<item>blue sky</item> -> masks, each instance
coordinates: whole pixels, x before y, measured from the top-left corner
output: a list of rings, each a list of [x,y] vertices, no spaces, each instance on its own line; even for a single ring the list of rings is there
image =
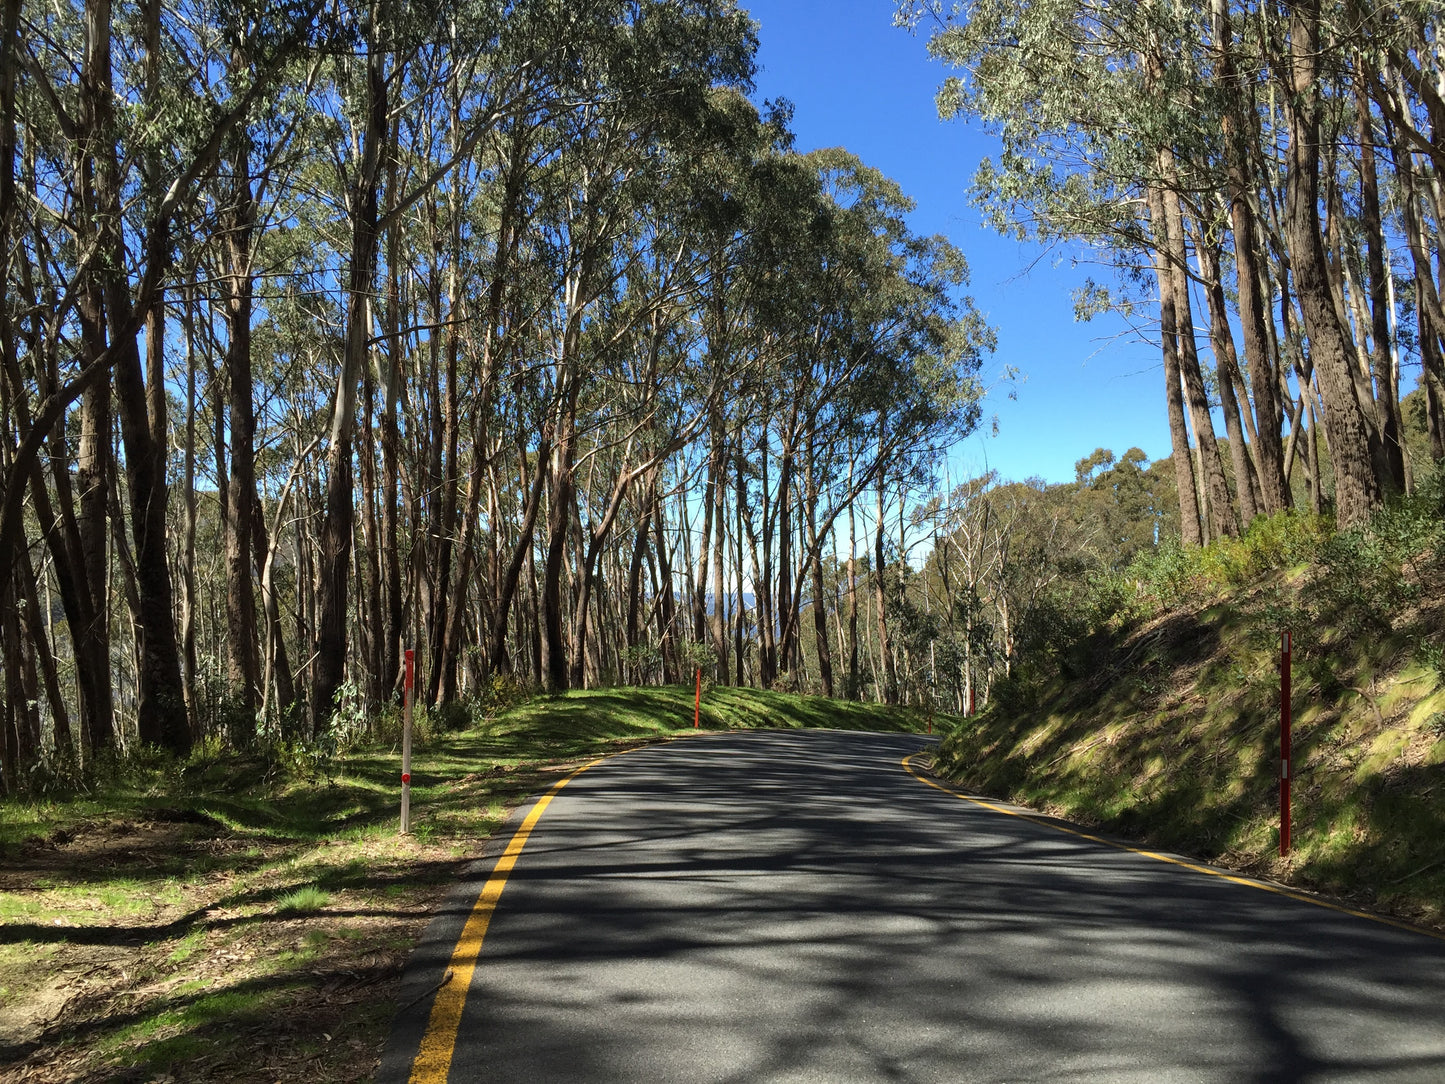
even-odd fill
[[[1108,269],[1074,266],[1068,254],[1050,253],[1003,238],[982,224],[981,213],[967,202],[966,190],[980,159],[997,153],[998,143],[976,123],[938,121],[932,95],[947,71],[928,57],[924,39],[893,27],[891,0],[741,0],[761,27],[756,99],[786,97],[794,103],[798,151],[841,145],[895,180],[918,204],[910,224],[920,233],[944,233],[967,254],[973,275],[970,292],[998,333],[999,344],[990,369],[1016,366],[1024,374],[1012,402],[1001,388],[985,404],[985,426],[954,453],[953,473],[977,473],[986,465],[1010,480],[1036,476],[1052,482],[1073,480],[1075,462],[1102,445],[1119,454],[1136,445],[1152,458],[1169,454],[1169,440],[1159,350],[1135,339],[1117,321],[1074,322],[1071,290],[1088,275],[1110,282]],[[998,417],[998,436],[989,435],[991,417]]]

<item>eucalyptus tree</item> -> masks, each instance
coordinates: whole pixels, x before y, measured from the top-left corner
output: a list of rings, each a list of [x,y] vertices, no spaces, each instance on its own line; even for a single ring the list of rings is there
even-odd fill
[[[446,10],[455,27],[450,47],[438,60],[444,68],[457,68],[446,80],[467,90],[452,145],[399,190],[384,192],[383,164],[396,150],[390,146],[392,98],[403,84],[407,66],[437,20],[438,12],[376,0],[360,15],[358,53],[337,70],[348,78],[342,99],[351,109],[339,119],[355,132],[356,161],[343,167],[348,233],[345,328],[327,451],[327,496],[322,528],[311,708],[313,730],[325,728],[345,671],[349,573],[354,513],[353,459],[357,401],[373,331],[369,299],[375,287],[380,238],[402,216],[473,153],[483,136],[550,86],[563,85],[602,27],[608,26],[615,5],[601,1],[565,9],[551,0],[513,6],[469,4]],[[545,73],[540,85],[533,71]]]
[[[164,327],[159,308],[176,251],[173,223],[191,210],[232,134],[272,86],[286,58],[320,31],[319,5],[287,8],[287,19],[266,19],[254,46],[268,61],[257,73],[217,79],[206,61],[209,26],[192,25],[187,14],[152,2],[119,19],[109,0],[88,0],[82,5],[20,5],[5,65],[17,84],[11,113],[30,192],[27,240],[8,254],[15,273],[6,275],[6,305],[19,312],[25,294],[54,296],[45,318],[33,321],[20,370],[6,373],[13,404],[26,400],[5,474],[0,519],[0,567],[13,568],[23,494],[28,490],[43,519],[70,621],[88,672],[81,682],[87,738],[94,749],[112,742],[110,667],[105,654],[109,599],[103,574],[109,487],[116,464],[107,453],[113,407],[120,423],[136,574],[135,617],[141,640],[138,719],[140,739],[181,751],[190,745],[178,658],[166,548],[166,454],[169,437],[164,372]],[[63,421],[77,399],[82,399],[78,462],[63,441]],[[41,446],[49,442],[56,508],[35,465]],[[70,462],[77,461],[78,511],[67,476]],[[137,340],[147,329],[144,361]],[[220,23],[240,13],[217,12]]]
[[[1103,9],[1064,0],[1039,5],[999,0],[980,4],[900,4],[898,20],[914,28],[933,20],[930,53],[964,73],[946,78],[938,97],[940,115],[978,114],[999,132],[1005,146],[997,163],[985,160],[974,182],[975,197],[988,208],[997,227],[1046,242],[1085,241],[1107,261],[1152,268],[1157,283],[1166,396],[1186,541],[1202,540],[1200,513],[1213,511],[1215,531],[1227,532],[1231,513],[1212,430],[1190,322],[1176,150],[1191,138],[1203,138],[1199,117],[1173,88],[1187,82],[1192,58],[1175,10],[1156,3]],[[1197,484],[1190,470],[1188,424],[1191,420],[1202,445],[1205,473]]]
[[[1407,484],[1397,387],[1400,349],[1414,338],[1394,294],[1389,248],[1403,239],[1421,298],[1416,320],[1426,389],[1439,387],[1438,289],[1427,253],[1439,236],[1438,135],[1445,121],[1439,86],[1439,5],[1409,2],[1367,5],[1339,0],[1243,5],[1215,0],[1205,9],[1166,0],[1128,7],[990,0],[980,3],[904,3],[898,20],[914,27],[933,22],[932,52],[964,71],[945,82],[938,101],[943,113],[974,112],[998,127],[1006,145],[999,164],[981,171],[978,193],[1002,221],[1041,237],[1116,238],[1123,251],[1155,252],[1169,404],[1185,540],[1196,541],[1195,515],[1212,534],[1227,531],[1228,493],[1214,453],[1203,389],[1191,359],[1188,305],[1196,285],[1205,295],[1241,511],[1284,508],[1300,422],[1322,406],[1340,522],[1358,523],[1388,490]],[[1191,498],[1184,468],[1191,419],[1201,443],[1202,488]],[[1287,447],[1282,440],[1292,368],[1298,389]],[[1151,239],[1141,234],[1136,207],[1147,202]],[[1245,380],[1233,342],[1235,320],[1242,334]]]
[[[799,163],[817,178],[803,228],[792,232],[789,246],[779,252],[778,277],[760,314],[781,347],[774,374],[755,388],[762,428],[753,442],[760,452],[763,555],[762,577],[776,599],[777,659],[765,637],[761,678],[767,684],[798,664],[802,598],[809,577],[815,593],[814,627],[824,688],[833,684],[824,615],[821,555],[838,519],[866,491],[912,471],[936,449],[969,432],[978,419],[978,371],[993,334],[960,289],[967,279],[963,256],[943,239],[913,235],[903,218],[912,205],[895,184],[842,150],[805,155]],[[774,524],[778,546],[776,579],[768,568]],[[769,476],[768,459],[777,459],[776,476]],[[774,617],[765,612],[762,624],[770,628]]]
[[[568,534],[573,523],[580,430],[591,361],[605,365],[618,340],[636,326],[639,310],[607,306],[616,289],[638,273],[629,236],[640,209],[659,194],[652,160],[666,157],[668,144],[682,138],[689,116],[702,106],[714,85],[744,85],[751,75],[754,44],[749,21],[731,2],[627,5],[578,55],[574,93],[587,104],[560,115],[556,122],[564,137],[548,181],[551,187],[545,227],[556,268],[556,285],[546,318],[550,375],[556,406],[550,417],[549,508],[542,591],[544,663],[548,687],[567,688],[573,676],[566,638],[562,587]]]

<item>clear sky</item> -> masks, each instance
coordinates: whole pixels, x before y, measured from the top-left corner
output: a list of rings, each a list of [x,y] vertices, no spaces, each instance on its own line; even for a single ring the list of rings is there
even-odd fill
[[[924,39],[892,26],[892,0],[741,0],[761,27],[756,99],[786,97],[794,103],[798,151],[841,145],[898,182],[918,204],[910,223],[918,233],[945,233],[967,255],[973,276],[970,292],[998,334],[998,349],[989,366],[995,372],[1010,364],[1023,371],[1013,402],[1001,388],[985,403],[985,424],[956,454],[955,473],[977,473],[985,464],[1010,480],[1037,476],[1051,482],[1072,481],[1074,463],[1102,445],[1120,455],[1131,446],[1140,446],[1151,459],[1169,454],[1169,439],[1159,350],[1134,338],[1117,321],[1074,322],[1071,292],[1090,273],[1102,282],[1112,282],[1108,268],[1075,267],[1068,254],[1048,253],[999,236],[983,224],[981,213],[967,202],[966,191],[980,158],[998,154],[998,142],[975,122],[939,121],[932,97],[946,70],[928,57]],[[988,435],[996,415],[999,435]]]

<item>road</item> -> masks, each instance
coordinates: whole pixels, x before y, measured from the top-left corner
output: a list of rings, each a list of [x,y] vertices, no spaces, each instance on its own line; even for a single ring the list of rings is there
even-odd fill
[[[507,871],[493,874],[494,854],[437,919],[412,963],[380,1082],[603,1082],[1135,1082],[1445,1082],[1445,942],[1115,845],[929,786],[900,763],[926,745],[921,737],[813,731],[705,735],[632,752],[595,764],[554,793]],[[488,923],[474,970],[467,975],[480,921]]]

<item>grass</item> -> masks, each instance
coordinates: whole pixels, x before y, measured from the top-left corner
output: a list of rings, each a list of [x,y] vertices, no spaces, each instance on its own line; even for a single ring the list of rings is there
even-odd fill
[[[937,758],[940,772],[973,788],[1130,837],[1436,926],[1445,925],[1445,734],[1432,720],[1445,706],[1445,682],[1430,650],[1445,630],[1445,570],[1437,556],[1406,562],[1394,581],[1377,573],[1345,580],[1326,548],[1318,564],[1235,572],[1151,615],[1097,631],[1081,650],[1085,657],[1046,675],[1024,696],[1004,697],[945,738]],[[1279,634],[1285,625],[1293,628],[1294,826],[1291,855],[1278,856]]]
[[[693,689],[679,687],[587,691],[530,700],[469,731],[433,736],[413,752],[412,835],[397,834],[399,748],[374,746],[333,758],[296,758],[279,768],[275,758],[217,755],[213,749],[185,764],[121,771],[106,787],[68,799],[0,803],[0,1075],[12,1069],[29,1081],[109,1080],[124,1070],[194,1082],[278,1079],[370,1080],[388,1030],[401,965],[457,873],[514,808],[584,759],[693,732]],[[701,723],[707,729],[822,726],[877,730],[923,730],[925,720],[907,711],[750,690],[714,688],[704,693]]]
[[[286,894],[276,901],[276,910],[278,914],[307,914],[324,909],[331,900],[330,894],[314,885],[307,885]]]

